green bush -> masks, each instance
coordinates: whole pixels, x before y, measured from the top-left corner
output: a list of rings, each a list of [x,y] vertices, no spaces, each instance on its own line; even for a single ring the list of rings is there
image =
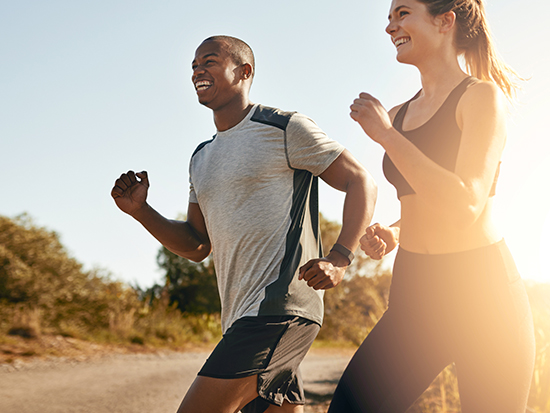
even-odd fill
[[[200,315],[184,314],[177,308],[177,303],[172,303],[162,287],[157,295],[147,296],[144,292],[120,282],[112,281],[108,272],[99,270],[84,271],[81,264],[68,255],[55,232],[36,226],[28,215],[22,215],[12,219],[0,216],[0,336],[18,335],[29,339],[36,338],[43,334],[53,334],[82,339],[103,342],[179,346],[213,340],[220,336],[219,315],[215,314]]]

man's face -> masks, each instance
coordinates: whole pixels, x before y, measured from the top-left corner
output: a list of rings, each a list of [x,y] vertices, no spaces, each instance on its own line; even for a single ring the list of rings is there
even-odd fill
[[[192,65],[193,72],[192,79],[200,103],[208,107],[213,110],[219,109],[231,101],[237,94],[241,93],[241,86],[240,69],[235,63],[227,51],[227,45],[221,41],[213,41],[209,40],[204,42],[197,48]]]

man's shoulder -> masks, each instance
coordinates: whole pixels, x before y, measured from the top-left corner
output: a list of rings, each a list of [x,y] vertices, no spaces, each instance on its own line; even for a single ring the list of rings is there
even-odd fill
[[[258,105],[254,113],[250,119],[251,121],[260,123],[268,125],[284,130],[286,130],[291,118],[297,112],[288,111],[284,111],[278,108],[270,107],[262,105]]]
[[[195,150],[194,151],[191,157],[192,158],[201,150],[207,145],[212,142],[214,141],[215,137],[212,138],[212,139],[205,141],[199,144]]]

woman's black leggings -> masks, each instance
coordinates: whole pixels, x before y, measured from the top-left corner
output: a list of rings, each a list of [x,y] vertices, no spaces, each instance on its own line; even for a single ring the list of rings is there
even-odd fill
[[[535,351],[532,317],[524,286],[505,243],[502,241],[494,245],[460,253],[433,255],[416,254],[400,249],[395,261],[388,309],[357,351],[340,380],[328,413],[405,412],[446,366],[454,362],[456,367],[462,412],[504,413],[525,411],[533,371]]]

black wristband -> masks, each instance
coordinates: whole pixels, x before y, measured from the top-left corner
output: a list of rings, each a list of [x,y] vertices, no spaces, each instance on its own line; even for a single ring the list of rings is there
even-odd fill
[[[335,251],[341,254],[347,258],[349,262],[349,264],[348,265],[352,263],[354,256],[353,252],[348,249],[344,246],[340,244],[336,243],[337,244],[334,244],[330,251]]]

